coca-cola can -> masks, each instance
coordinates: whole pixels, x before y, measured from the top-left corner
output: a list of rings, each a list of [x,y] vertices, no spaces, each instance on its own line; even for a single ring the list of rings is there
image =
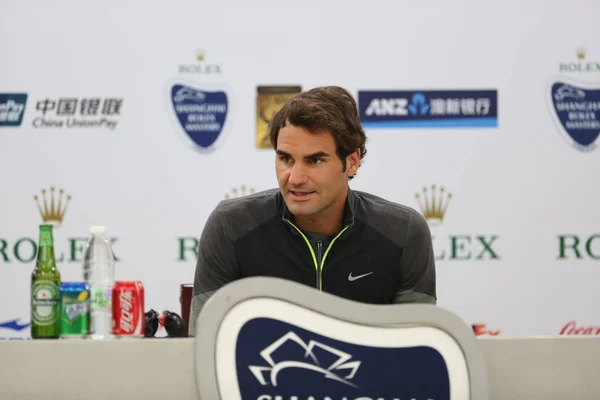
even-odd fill
[[[145,327],[144,300],[144,291],[143,284],[139,281],[116,281],[113,287],[112,294],[112,332],[115,337],[144,337]]]

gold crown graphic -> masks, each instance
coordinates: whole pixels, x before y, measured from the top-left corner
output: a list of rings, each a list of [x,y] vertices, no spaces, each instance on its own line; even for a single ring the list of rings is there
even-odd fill
[[[51,185],[49,192],[49,200],[47,195],[48,191],[45,189],[41,190],[42,205],[40,202],[40,196],[36,195],[34,197],[43,221],[45,223],[50,223],[56,226],[60,226],[66,213],[71,196],[69,195],[64,196],[64,191],[62,188],[58,190],[58,196],[56,193],[55,187]]]
[[[576,49],[576,53],[577,57],[579,60],[583,60],[585,58],[587,50],[585,47],[580,47]]]
[[[196,60],[199,62],[203,62],[205,57],[205,53],[204,50],[197,50],[196,53]]]
[[[237,187],[232,188],[231,192],[225,194],[225,199],[235,198],[244,196],[255,192],[255,188],[249,188],[245,185],[241,185],[239,188]]]
[[[451,193],[446,192],[444,187],[439,187],[436,185],[431,185],[430,188],[424,187],[421,193],[414,194],[418,202],[422,213],[429,224],[434,225],[438,225],[442,223],[447,210],[449,201],[452,197]]]

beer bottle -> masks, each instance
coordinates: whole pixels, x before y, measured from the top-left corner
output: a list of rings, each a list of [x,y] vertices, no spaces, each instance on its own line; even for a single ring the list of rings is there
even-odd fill
[[[60,330],[59,309],[59,291],[61,282],[60,274],[56,266],[54,251],[52,225],[40,225],[38,249],[36,265],[32,273],[31,280],[31,333],[32,339],[53,338],[58,338]]]

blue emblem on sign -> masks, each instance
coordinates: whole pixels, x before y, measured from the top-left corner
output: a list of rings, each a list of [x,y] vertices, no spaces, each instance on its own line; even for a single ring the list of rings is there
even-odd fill
[[[229,109],[229,103],[226,91],[209,91],[197,89],[188,85],[180,84],[174,84],[170,91],[170,96],[175,114],[180,126],[197,149],[203,151],[212,150],[215,143],[222,133],[226,122]]]
[[[376,347],[346,342],[327,337],[285,322],[269,318],[256,318],[247,322],[240,330],[236,345],[236,366],[239,388],[243,399],[275,400],[280,399],[353,399],[379,399],[450,400],[450,378],[446,360],[435,348],[425,345],[405,347]]]
[[[16,319],[11,320],[0,323],[0,328],[4,328],[13,330],[18,331],[24,330],[26,328],[30,326],[30,323],[24,323],[20,322],[20,318],[16,318]]]
[[[560,127],[562,133],[575,148],[581,151],[590,151],[596,147],[596,142],[600,134],[600,89],[592,89],[583,87],[581,84],[577,85],[560,81],[551,84],[551,101],[554,114]]]
[[[20,126],[22,122],[27,100],[27,93],[0,93],[0,127],[6,126],[9,127],[16,127]]]

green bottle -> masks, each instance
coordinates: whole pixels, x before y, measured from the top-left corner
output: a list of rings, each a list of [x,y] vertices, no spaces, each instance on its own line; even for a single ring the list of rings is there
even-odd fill
[[[40,225],[38,249],[36,265],[31,277],[31,339],[58,338],[60,333],[59,304],[59,291],[61,283],[61,279],[60,274],[56,266],[54,251],[52,225]]]

